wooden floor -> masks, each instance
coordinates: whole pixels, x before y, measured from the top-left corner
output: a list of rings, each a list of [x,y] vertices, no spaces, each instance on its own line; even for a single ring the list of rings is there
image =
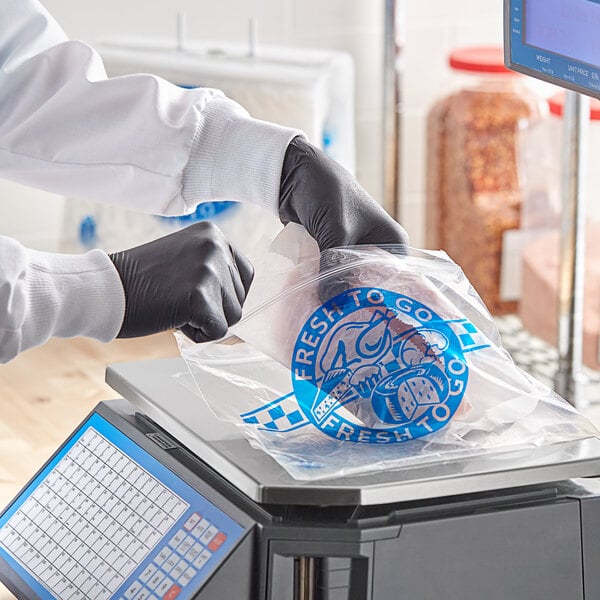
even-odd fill
[[[68,340],[52,340],[43,347],[26,352],[7,365],[0,365],[0,508],[5,506],[98,402],[119,397],[104,381],[104,372],[108,363],[173,356],[177,356],[177,348],[172,334],[168,333],[135,340],[118,340],[106,345],[83,338]],[[0,600],[7,600],[15,598],[0,583]]]

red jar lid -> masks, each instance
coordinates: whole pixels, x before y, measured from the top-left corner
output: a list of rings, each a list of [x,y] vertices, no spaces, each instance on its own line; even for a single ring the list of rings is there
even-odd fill
[[[516,74],[504,66],[504,49],[500,46],[477,46],[456,49],[449,55],[449,63],[452,68],[456,70],[485,73],[508,74]]]
[[[565,98],[565,94],[561,92],[551,97],[548,101],[550,112],[555,115],[562,117],[563,113]],[[600,120],[600,100],[591,97],[591,102],[590,117],[592,121]]]

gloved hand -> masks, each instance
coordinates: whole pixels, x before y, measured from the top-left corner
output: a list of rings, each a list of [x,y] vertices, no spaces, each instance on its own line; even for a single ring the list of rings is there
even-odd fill
[[[302,225],[317,242],[321,251],[334,247],[355,245],[408,244],[408,237],[405,231],[358,183],[342,166],[300,137],[295,137],[289,145],[284,158],[280,190],[279,215],[283,223],[291,221]]]
[[[228,327],[241,319],[242,307],[254,275],[252,264],[227,241],[219,229],[209,222],[202,222],[138,247],[109,255],[121,278],[124,287],[126,302],[124,322],[118,337],[124,338],[147,335],[174,328],[178,328],[195,342],[209,341],[225,336]]]

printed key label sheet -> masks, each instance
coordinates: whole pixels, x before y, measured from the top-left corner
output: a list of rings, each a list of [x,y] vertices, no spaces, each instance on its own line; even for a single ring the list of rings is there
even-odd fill
[[[214,569],[242,533],[241,527],[182,480],[98,415],[94,414],[75,436],[28,487],[0,519],[0,555],[41,598],[64,600],[108,600],[114,598],[129,600],[186,599]]]

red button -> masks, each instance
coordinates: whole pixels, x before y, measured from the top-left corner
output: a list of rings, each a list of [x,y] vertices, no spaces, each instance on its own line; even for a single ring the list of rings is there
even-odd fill
[[[163,600],[173,600],[180,594],[181,590],[181,588],[177,585],[175,584],[171,586],[171,587],[166,593],[163,597]]]
[[[224,533],[220,532],[215,535],[215,536],[208,546],[209,550],[214,551],[218,550],[225,541],[227,537]]]

